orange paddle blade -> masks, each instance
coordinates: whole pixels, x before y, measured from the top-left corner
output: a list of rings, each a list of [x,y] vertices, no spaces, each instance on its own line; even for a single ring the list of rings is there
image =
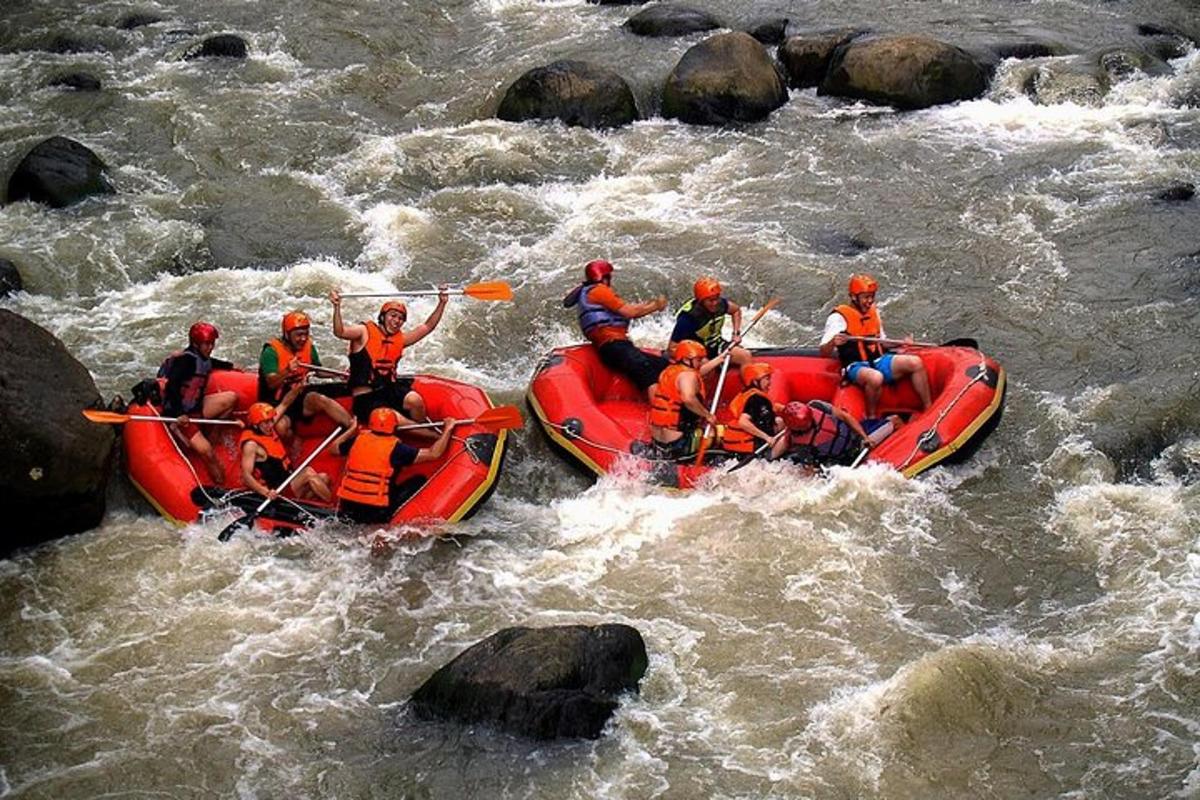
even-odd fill
[[[95,409],[84,409],[82,412],[83,416],[92,422],[104,424],[122,424],[130,421],[130,415],[110,411]]]
[[[475,299],[493,301],[513,301],[513,292],[509,284],[503,281],[492,281],[472,284],[465,286],[462,291],[465,295]]]
[[[490,431],[496,431],[523,427],[523,418],[518,408],[512,404],[493,408],[486,411],[476,417],[474,423]]]
[[[752,324],[762,318],[768,312],[778,305],[780,301],[778,298],[770,298],[754,316],[749,324]]]

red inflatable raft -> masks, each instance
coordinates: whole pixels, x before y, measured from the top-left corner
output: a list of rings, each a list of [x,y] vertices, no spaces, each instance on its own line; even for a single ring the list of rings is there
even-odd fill
[[[646,471],[652,480],[672,487],[689,488],[712,467],[645,459],[650,439],[646,397],[626,378],[604,367],[591,344],[555,349],[539,365],[527,393],[529,406],[554,444],[576,464],[601,476],[621,462]],[[920,412],[920,401],[908,381],[883,388],[879,414],[900,414],[908,422],[869,453],[867,461],[889,464],[910,478],[939,463],[965,460],[1000,421],[1005,391],[1005,372],[995,361],[969,346],[915,347],[904,351],[919,355],[928,373],[933,403],[929,409]],[[838,360],[821,357],[815,349],[762,349],[754,351],[754,360],[772,364],[776,373],[769,393],[776,402],[825,400],[862,418],[865,400],[859,387],[842,384]],[[729,422],[728,402],[744,388],[735,369],[728,371],[717,416],[721,422]],[[710,393],[716,386],[715,372],[707,378]]]
[[[164,517],[180,526],[195,521],[210,510],[227,510],[231,505],[250,512],[265,498],[243,488],[236,445],[241,429],[231,426],[206,426],[206,433],[226,467],[227,485],[215,488],[201,460],[177,445],[164,422],[129,422],[123,428],[124,459],[130,479]],[[442,460],[408,466],[399,477],[408,494],[391,519],[391,524],[453,522],[469,516],[492,493],[505,451],[507,431],[487,432],[474,425],[459,425]],[[472,419],[493,406],[485,391],[467,384],[434,376],[416,375],[413,387],[424,397],[430,419]],[[316,502],[276,501],[258,518],[261,528],[298,528],[333,516],[333,507]],[[210,393],[232,389],[238,393],[238,411],[244,411],[256,400],[257,374],[219,370],[213,373],[206,389]],[[321,414],[296,426],[296,437],[291,449],[292,464],[299,464],[333,431],[333,422]],[[327,474],[335,490],[341,479],[344,457],[332,447],[321,453],[311,465],[317,472]],[[130,404],[128,413],[157,415],[161,411],[151,404]],[[404,439],[417,447],[429,440]],[[348,395],[338,400],[349,409]]]

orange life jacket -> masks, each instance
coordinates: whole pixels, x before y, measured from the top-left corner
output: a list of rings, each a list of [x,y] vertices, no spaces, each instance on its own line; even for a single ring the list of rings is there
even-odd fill
[[[865,315],[852,305],[839,305],[833,310],[843,317],[847,324],[846,335],[854,337],[877,337],[881,335],[882,327],[877,305],[873,305]],[[838,348],[838,354],[843,366],[860,361],[870,361],[884,354],[882,346],[875,342],[849,341]]]
[[[376,322],[368,321],[363,323],[368,333],[366,344],[362,350],[350,353],[350,375],[348,382],[351,389],[363,386],[376,386],[394,379],[397,363],[402,357],[404,349],[404,331],[388,336]]]
[[[272,348],[276,354],[279,371],[284,372],[289,364],[294,360],[302,364],[313,364],[313,346],[311,338],[306,341],[302,350],[298,352],[291,350],[289,346],[279,338],[268,341],[265,346]],[[260,372],[259,377],[259,391],[258,396],[261,401],[277,403],[296,381],[302,379],[303,373],[287,378],[275,389],[271,390],[266,382],[266,376]]]
[[[238,441],[238,449],[240,453],[246,441],[253,441],[262,447],[267,453],[267,460],[278,460],[286,471],[290,469],[290,464],[285,446],[278,436],[274,434],[263,435],[252,429],[246,429],[241,434]]]
[[[696,420],[694,415],[684,407],[677,380],[680,375],[686,372],[698,372],[685,364],[671,364],[662,371],[656,385],[649,416],[650,425],[682,431],[684,427],[690,428],[694,426]],[[705,387],[703,381],[698,379],[699,387],[699,398],[703,401],[705,397]]]
[[[394,470],[391,462],[391,455],[399,440],[394,436],[377,434],[370,431],[361,431],[356,439],[345,464],[345,472],[337,493],[339,498],[368,506],[385,507],[390,504],[389,493]]]
[[[754,435],[737,427],[738,421],[745,410],[745,406],[753,396],[760,396],[770,402],[769,397],[763,392],[756,388],[749,388],[737,395],[731,402],[729,406],[732,417],[732,423],[725,428],[723,443],[724,449],[734,452],[745,453],[753,453],[762,442]]]

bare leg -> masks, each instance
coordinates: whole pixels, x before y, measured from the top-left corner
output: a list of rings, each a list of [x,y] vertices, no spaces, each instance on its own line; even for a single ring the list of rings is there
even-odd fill
[[[855,383],[863,389],[865,397],[865,407],[866,419],[876,418],[883,381],[882,373],[872,368],[864,367],[858,370]]]
[[[226,475],[224,466],[220,461],[212,445],[203,434],[199,432],[192,436],[188,443],[191,449],[199,455],[216,485],[221,486],[225,485]]]
[[[417,424],[424,423],[429,421],[424,400],[417,391],[409,391],[406,395],[403,403],[402,424]],[[440,435],[435,429],[423,428],[409,432],[415,435],[435,441]]]
[[[893,357],[892,364],[893,376],[898,379],[906,376],[910,377],[912,384],[922,403],[922,409],[928,409],[931,404],[931,396],[928,376],[923,363],[919,357],[914,355],[898,355]]]
[[[225,418],[231,415],[237,403],[237,393],[232,391],[223,391],[204,396],[202,416],[208,419],[216,419]]]
[[[344,428],[349,428],[354,420],[351,414],[336,400],[316,392],[309,392],[305,397],[303,403],[303,416],[312,417],[318,413],[322,413],[334,420],[337,425]]]

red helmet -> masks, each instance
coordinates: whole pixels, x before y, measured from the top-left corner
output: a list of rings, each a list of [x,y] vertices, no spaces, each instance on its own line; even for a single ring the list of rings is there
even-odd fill
[[[678,362],[693,358],[705,358],[707,355],[707,351],[704,345],[697,341],[688,339],[677,342],[672,353],[672,358]]]
[[[408,315],[406,304],[400,301],[387,301],[381,308],[378,315],[378,322],[382,326],[385,315],[391,311],[396,311],[400,313],[406,321]]]
[[[219,332],[215,325],[210,323],[201,321],[193,324],[189,329],[189,342],[194,345],[199,344],[214,343],[219,336]]]
[[[851,296],[863,293],[873,293],[877,291],[878,285],[874,278],[865,274],[855,274],[850,277],[848,289]]]
[[[285,314],[282,320],[282,331],[285,338],[291,331],[302,328],[307,329],[311,327],[309,318],[304,312],[296,310]]]
[[[811,421],[812,417],[811,411],[808,405],[799,401],[791,401],[784,405],[781,416],[784,422],[790,429],[796,429],[807,428]]]
[[[760,362],[756,362],[742,366],[740,372],[743,384],[749,386],[756,381],[773,373],[772,365]]]
[[[588,283],[598,283],[602,281],[613,273],[614,269],[612,264],[605,260],[594,260],[585,265],[585,278]]]
[[[262,402],[256,402],[250,406],[247,412],[247,420],[251,426],[256,426],[264,422],[271,420],[275,417],[275,411],[273,406],[268,403]]]
[[[400,418],[396,411],[387,407],[381,407],[373,410],[370,415],[368,421],[368,427],[370,431],[381,434],[389,435],[394,433],[395,429],[400,423]]]
[[[695,299],[702,301],[708,299],[719,298],[722,291],[720,283],[714,278],[710,277],[703,277],[695,282],[693,291]]]

